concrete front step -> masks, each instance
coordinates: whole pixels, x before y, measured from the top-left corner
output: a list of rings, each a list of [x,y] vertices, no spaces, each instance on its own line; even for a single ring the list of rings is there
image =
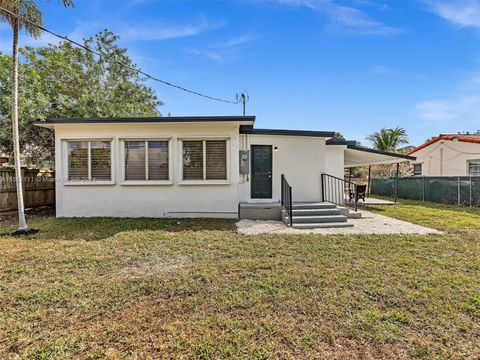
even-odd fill
[[[326,228],[344,228],[353,227],[353,224],[346,222],[342,222],[338,223],[339,222],[335,223],[294,223],[292,227],[296,229],[307,229]]]
[[[343,214],[342,214],[340,209],[334,208],[325,208],[327,209],[319,208],[311,208],[309,209],[293,209],[293,216],[315,216],[336,215],[345,215]]]
[[[336,223],[347,222],[347,217],[343,215],[325,215],[321,216],[293,216],[293,224],[304,223]]]
[[[329,203],[320,202],[316,203],[296,203],[292,204],[293,210],[310,209],[336,209],[336,205]]]

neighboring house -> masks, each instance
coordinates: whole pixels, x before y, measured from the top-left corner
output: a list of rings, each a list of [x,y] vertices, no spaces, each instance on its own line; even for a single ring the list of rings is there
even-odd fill
[[[438,136],[409,152],[408,155],[414,155],[417,159],[412,162],[413,166],[413,174],[416,176],[480,176],[480,135],[456,135],[444,134]]]
[[[321,183],[321,174],[325,173],[343,179],[345,167],[389,163],[415,159],[404,155],[386,153],[357,146],[347,141],[333,141],[334,131],[305,131],[262,129],[254,128],[255,117],[170,117],[123,119],[54,119],[34,122],[35,125],[55,129],[57,187],[56,191],[57,217],[83,217],[102,216],[125,217],[218,217],[235,218],[239,216],[240,204],[250,204],[258,210],[259,218],[278,218],[281,195],[281,174],[285,175],[291,187],[293,202],[319,202],[325,199],[325,189]]]

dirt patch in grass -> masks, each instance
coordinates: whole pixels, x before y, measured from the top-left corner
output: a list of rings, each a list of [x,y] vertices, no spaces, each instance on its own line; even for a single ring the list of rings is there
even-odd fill
[[[55,216],[55,207],[39,207],[41,208],[29,209],[26,210],[26,215],[29,220],[34,219],[50,217]],[[8,226],[15,226],[18,220],[17,212],[13,211],[7,212],[0,212],[0,229]]]
[[[161,273],[172,273],[185,266],[189,263],[189,258],[186,256],[176,256],[176,257],[164,259],[160,258],[140,260],[134,260],[130,261],[116,273],[116,276],[123,279],[132,278],[138,278],[150,276]]]

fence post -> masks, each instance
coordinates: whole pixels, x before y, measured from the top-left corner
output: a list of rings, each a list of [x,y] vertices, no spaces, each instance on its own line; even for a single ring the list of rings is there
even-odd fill
[[[371,191],[371,166],[370,164],[368,168],[368,172],[367,189],[367,197],[370,197]]]
[[[425,178],[423,175],[422,180],[422,201],[425,202]]]
[[[397,203],[398,195],[399,179],[399,163],[397,163],[396,171],[395,188],[395,203]]]
[[[472,176],[470,176],[469,197],[469,202],[471,208],[473,206],[472,197]]]
[[[461,182],[460,177],[458,177],[457,184],[457,190],[458,204],[460,207],[461,203]]]

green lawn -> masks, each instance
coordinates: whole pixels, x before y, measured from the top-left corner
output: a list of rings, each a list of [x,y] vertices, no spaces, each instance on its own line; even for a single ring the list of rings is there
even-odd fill
[[[0,358],[54,359],[73,358],[97,359],[218,358],[253,359],[283,358],[366,359],[372,358],[479,359],[480,350],[480,212],[410,203],[395,207],[378,208],[374,211],[446,230],[444,235],[418,236],[324,236],[312,235],[248,237],[235,234],[233,221],[209,220],[181,220],[57,219],[38,216],[31,225],[42,230],[39,234],[26,239],[11,238],[7,233],[14,228],[8,226],[1,229],[4,234],[0,240]]]
[[[444,231],[459,231],[480,230],[480,209],[476,208],[454,206],[435,203],[423,202],[411,200],[399,199],[399,203],[394,206],[372,206],[368,209],[383,215],[418,224],[423,226],[432,227]],[[385,197],[386,200],[394,200]]]

